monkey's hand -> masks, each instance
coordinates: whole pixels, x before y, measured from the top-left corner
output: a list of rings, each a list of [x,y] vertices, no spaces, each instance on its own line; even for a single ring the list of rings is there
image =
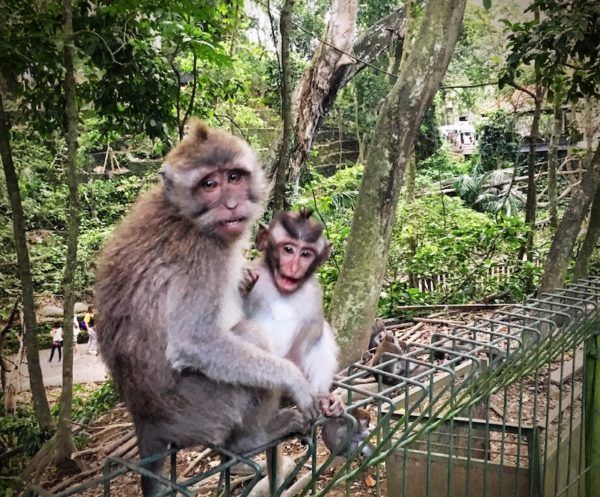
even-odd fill
[[[331,394],[318,396],[319,400],[319,404],[321,412],[327,417],[336,417],[341,416],[344,411],[344,404],[340,396],[330,393]]]
[[[319,400],[318,396],[314,395],[308,382],[301,376],[302,382],[294,388],[289,389],[289,393],[292,397],[298,408],[310,422],[317,420],[320,413]]]
[[[244,268],[242,279],[240,283],[239,288],[240,295],[244,298],[250,293],[258,280],[259,276],[259,273],[253,269],[249,268]]]

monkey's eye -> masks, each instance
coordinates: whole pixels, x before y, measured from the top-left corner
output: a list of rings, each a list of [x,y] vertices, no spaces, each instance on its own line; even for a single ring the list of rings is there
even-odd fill
[[[218,182],[213,178],[204,178],[200,183],[200,187],[206,190],[213,190],[218,186]]]
[[[308,250],[304,250],[301,252],[301,256],[305,258],[308,258],[313,257],[313,252]]]
[[[228,175],[228,179],[229,183],[237,184],[241,181],[245,174],[245,172],[240,170],[232,170]]]
[[[284,245],[282,250],[288,254],[292,254],[294,251],[293,247],[290,245]]]

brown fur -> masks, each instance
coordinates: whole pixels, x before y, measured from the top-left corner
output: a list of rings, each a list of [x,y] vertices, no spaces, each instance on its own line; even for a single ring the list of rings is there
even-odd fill
[[[97,327],[100,351],[135,422],[141,458],[162,451],[170,444],[183,447],[200,443],[226,447],[242,452],[292,432],[305,430],[308,419],[317,413],[316,402],[302,373],[292,363],[271,355],[269,343],[263,331],[243,319],[238,292],[244,235],[231,238],[221,236],[213,229],[215,212],[225,212],[221,202],[207,208],[198,202],[191,183],[201,177],[202,167],[238,168],[236,161],[249,161],[250,150],[238,138],[195,124],[185,139],[166,157],[165,186],[157,185],[139,199],[103,250],[97,276]],[[249,174],[247,190],[238,198],[240,209],[256,204],[264,196],[262,172],[253,164],[241,164]],[[307,415],[288,409],[278,410],[279,389],[287,390]],[[143,477],[142,488],[146,497],[161,490],[151,478]],[[158,461],[148,466],[155,471],[161,469]],[[251,218],[258,214],[253,206],[248,212]],[[239,316],[240,322],[226,324]]]
[[[356,408],[350,414],[356,422],[355,427],[351,418],[345,417],[338,417],[329,419],[322,425],[322,438],[324,443],[331,453],[337,455],[345,455],[348,451],[352,452],[356,451],[366,438],[370,435],[369,430],[371,419],[370,413],[365,408]],[[363,455],[367,456],[373,448],[368,444],[362,448]],[[353,428],[355,430],[352,435]]]
[[[406,350],[406,343],[402,341],[398,341],[394,335],[390,332],[386,332],[381,336],[381,340],[375,352],[372,362],[372,366],[378,366],[382,363],[386,363],[393,360],[394,362],[380,368],[385,373],[408,376],[408,366],[407,362],[387,354],[403,355]],[[385,374],[373,373],[376,380],[380,378],[383,383],[387,385],[393,385],[399,383],[397,379]]]

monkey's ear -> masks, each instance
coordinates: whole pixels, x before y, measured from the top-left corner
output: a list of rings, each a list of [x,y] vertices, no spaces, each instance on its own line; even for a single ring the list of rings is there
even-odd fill
[[[303,206],[300,209],[299,213],[300,217],[304,219],[308,219],[312,216],[313,212],[313,209],[309,207]]]
[[[257,250],[264,252],[268,246],[268,240],[270,229],[268,225],[263,223],[260,223],[256,234],[255,243]]]
[[[326,241],[326,243],[322,251],[321,252],[321,262],[322,262],[326,260],[331,256],[332,252],[332,244],[330,241]]]
[[[168,163],[164,163],[162,170],[158,172],[162,179],[164,188],[167,195],[173,192],[173,180],[174,168]]]
[[[198,142],[202,142],[206,140],[208,136],[209,130],[207,125],[202,121],[196,118],[192,118],[187,122],[188,131],[187,135],[193,140]]]

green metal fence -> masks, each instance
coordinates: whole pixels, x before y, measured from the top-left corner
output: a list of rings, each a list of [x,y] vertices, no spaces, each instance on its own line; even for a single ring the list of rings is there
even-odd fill
[[[352,483],[368,468],[375,482],[370,494],[405,497],[514,497],[591,497],[600,494],[600,370],[597,359],[600,316],[600,278],[590,277],[566,288],[528,300],[524,305],[513,305],[480,318],[470,326],[457,326],[448,334],[437,334],[432,344],[409,343],[405,355],[389,355],[389,360],[374,368],[357,362],[334,385],[347,401],[347,414],[359,407],[369,408],[375,421],[369,440],[376,448],[367,459],[360,456],[361,446],[340,463],[332,455],[321,460],[317,425],[312,436],[302,439],[303,447],[290,472],[277,475],[279,453],[275,443],[243,456],[216,449],[222,463],[191,478],[178,477],[177,451],[170,451],[170,476],[153,475],[144,469],[144,462],[109,457],[102,477],[55,495],[62,497],[70,495],[121,495],[115,489],[119,479],[132,474],[151,475],[166,486],[163,495],[206,496],[204,483],[219,474],[219,484],[213,495],[252,495],[265,472],[271,485],[270,495],[324,495],[336,488],[353,495]],[[232,471],[237,472],[242,465],[249,474],[240,485],[232,485]],[[398,376],[385,372],[385,367],[400,361],[406,374]],[[268,451],[268,472],[253,456]],[[39,487],[31,488],[30,495],[53,496]],[[351,432],[355,423],[350,414],[346,415]],[[292,491],[286,489],[299,478]]]

